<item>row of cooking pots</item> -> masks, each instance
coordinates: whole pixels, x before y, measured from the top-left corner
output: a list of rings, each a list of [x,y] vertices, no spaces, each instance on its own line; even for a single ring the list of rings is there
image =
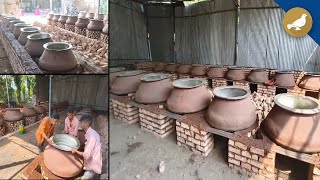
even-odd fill
[[[166,107],[169,111],[180,114],[184,114],[197,112],[206,109],[206,120],[208,124],[215,128],[227,131],[237,131],[245,129],[253,125],[256,121],[256,107],[250,95],[250,90],[240,87],[233,86],[219,87],[214,89],[212,94],[204,85],[203,79],[181,79],[171,82],[169,74],[147,74],[143,71],[125,71],[118,74],[111,84],[111,93],[119,95],[123,95],[135,92],[135,101],[144,104],[151,104],[155,103],[166,102]],[[286,148],[301,152],[320,152],[320,142],[316,139],[320,134],[320,101],[314,98],[289,94],[280,94],[275,97],[275,105],[261,125],[262,129],[268,137],[276,143]]]
[[[14,17],[4,17],[5,24],[11,31],[20,44],[25,47],[25,49],[31,57],[39,58],[40,56],[39,63],[40,67],[45,70],[52,72],[67,72],[73,69],[77,66],[77,61],[72,51],[72,45],[68,43],[60,42],[52,42],[52,35],[48,33],[40,32],[40,29],[36,27],[33,27],[29,24],[27,24]]]
[[[225,78],[229,80],[239,81],[242,80],[247,80],[254,83],[264,83],[268,81],[269,77],[266,69],[252,69],[247,77],[246,76],[244,68],[240,67],[228,67],[228,70],[226,72],[226,67],[220,66],[213,66],[208,68],[204,65],[172,64],[167,64],[159,63],[154,69],[155,72],[163,72],[163,71],[171,73],[186,74],[190,74],[194,76],[206,76],[210,78]],[[275,72],[275,76],[269,78],[275,79],[275,85],[281,87],[294,87],[296,84],[294,76],[292,71],[279,71],[281,70]],[[306,73],[299,85],[300,88],[316,91],[320,90],[320,74],[316,73]]]

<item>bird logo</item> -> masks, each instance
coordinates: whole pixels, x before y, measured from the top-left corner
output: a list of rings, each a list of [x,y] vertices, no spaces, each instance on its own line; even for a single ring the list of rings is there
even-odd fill
[[[292,36],[296,37],[300,37],[304,36],[308,34],[312,27],[312,17],[310,13],[305,9],[303,8],[297,7],[289,10],[285,15],[283,21],[283,25],[286,32]]]

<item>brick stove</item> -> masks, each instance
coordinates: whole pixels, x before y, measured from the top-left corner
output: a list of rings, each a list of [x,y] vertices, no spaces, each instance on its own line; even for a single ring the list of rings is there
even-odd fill
[[[110,98],[112,101],[113,109],[114,113],[114,117],[119,120],[121,120],[129,124],[137,123],[139,120],[139,109],[130,103],[133,97],[132,95],[130,96],[119,96],[112,94],[110,94]]]

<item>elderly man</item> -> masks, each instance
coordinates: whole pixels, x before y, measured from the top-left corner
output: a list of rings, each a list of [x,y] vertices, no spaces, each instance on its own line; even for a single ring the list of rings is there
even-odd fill
[[[102,161],[101,146],[100,137],[98,133],[93,129],[91,127],[92,121],[92,117],[89,115],[83,115],[80,119],[81,125],[83,129],[85,132],[85,137],[86,141],[85,145],[84,152],[81,152],[75,149],[71,151],[73,152],[71,153],[76,153],[83,157],[84,159],[84,168],[85,172],[81,179],[93,179],[96,174],[101,174],[102,166]]]
[[[50,137],[53,136],[54,132],[54,127],[58,122],[59,118],[59,114],[55,113],[53,113],[51,117],[45,117],[42,119],[40,124],[37,130],[35,135],[37,140],[39,153],[43,152],[46,145],[46,142],[51,145],[54,144]]]
[[[67,113],[67,118],[65,120],[65,127],[63,131],[63,133],[72,135],[73,136],[77,137],[79,124],[79,120],[77,119],[75,115],[75,111],[74,107],[70,106],[69,108],[68,106]]]

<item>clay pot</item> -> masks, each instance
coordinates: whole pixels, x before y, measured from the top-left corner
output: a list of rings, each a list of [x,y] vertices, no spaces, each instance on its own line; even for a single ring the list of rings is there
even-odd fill
[[[75,24],[78,20],[78,17],[76,16],[68,16],[68,19],[66,20],[66,24],[75,25]]]
[[[11,16],[8,16],[6,17],[5,18],[4,24],[8,29],[10,25],[10,21],[15,20],[20,20],[15,17]]]
[[[271,140],[279,145],[291,150],[300,152],[309,153],[316,153],[320,152],[320,144],[319,140],[320,132],[320,103],[317,99],[310,97],[306,96],[302,96],[290,94],[279,94],[274,98],[275,104],[261,125],[263,131]]]
[[[50,21],[53,19],[54,15],[53,13],[49,13],[47,16],[47,20]]]
[[[94,19],[95,13],[87,13],[86,16],[86,18],[90,19]]]
[[[104,29],[104,24],[102,20],[92,19],[90,19],[90,23],[87,25],[87,29],[89,30],[102,31],[103,27]]]
[[[238,81],[243,80],[245,80],[245,75],[243,69],[240,67],[229,67],[229,69],[226,75],[226,79]]]
[[[265,69],[253,69],[255,70],[251,70],[251,71],[247,78],[248,80],[249,81],[255,83],[264,83],[268,81],[269,80],[268,75]]]
[[[42,114],[46,112],[46,111],[42,105],[36,105],[34,106],[34,110],[35,110],[37,114]]]
[[[200,79],[180,79],[173,82],[172,85],[174,88],[171,92],[169,97],[168,98],[166,103],[166,107],[171,111],[175,113],[183,114],[188,113],[192,113],[200,111],[206,108],[207,108],[211,101],[212,97],[212,95],[207,89],[204,85],[204,81]]]
[[[207,117],[206,119],[209,124],[210,125],[215,128],[227,131],[237,131],[242,130],[248,128],[254,124],[256,120],[256,107],[253,101],[250,97],[250,90],[241,87],[233,86],[226,86],[224,87],[216,87],[213,92],[214,93],[214,97],[207,111]]]
[[[40,31],[40,29],[35,27],[25,27],[20,29],[21,32],[19,38],[18,37],[18,42],[23,46],[25,46],[28,40],[28,38],[27,37],[32,34],[37,33],[41,32]]]
[[[140,84],[140,77],[142,77],[143,76],[145,71],[137,70],[133,71],[129,71],[121,72],[113,82],[111,85],[111,90],[110,90],[113,94],[120,95],[125,95],[127,94],[136,92]]]
[[[170,63],[165,66],[165,71],[168,72],[172,73],[176,72],[179,66],[179,64]]]
[[[14,27],[14,25],[18,23],[25,23],[25,22],[18,20],[14,20],[10,21],[10,23],[9,28],[12,33],[14,30],[15,25]]]
[[[118,67],[114,68],[109,68],[109,84],[111,85],[114,81],[116,77],[120,74],[122,74],[120,73],[126,70],[126,68],[124,67]]]
[[[68,16],[66,15],[61,15],[58,20],[58,22],[61,22],[59,23],[65,24],[68,18]]]
[[[207,70],[206,66],[202,65],[192,65],[193,67],[191,71],[191,75],[196,76],[205,76],[207,71]]]
[[[52,19],[53,22],[58,22],[59,19],[61,15],[57,14],[56,13]]]
[[[89,23],[90,22],[88,18],[78,18],[77,22],[75,24],[76,27],[82,28],[86,28]]]
[[[297,84],[295,84],[294,76],[292,71],[277,71],[274,78],[275,78],[275,85],[281,87],[293,87]]]
[[[63,151],[55,148],[55,147],[48,145],[44,151],[43,156],[45,166],[54,174],[60,177],[65,178],[71,178],[76,176],[82,172],[83,166],[83,162],[79,155],[73,153],[68,151]]]
[[[320,74],[316,73],[308,73],[306,74],[305,74],[303,78],[301,80],[298,86],[303,89],[305,89],[315,91],[320,91]]]
[[[22,111],[23,116],[26,117],[32,117],[37,115],[37,113],[33,107],[24,107]]]
[[[30,56],[35,57],[39,57],[43,54],[44,50],[44,44],[49,43],[47,42],[52,42],[52,35],[48,33],[34,33],[36,34],[32,34],[28,36],[27,35],[28,41],[26,45],[25,44],[25,49],[29,54]]]
[[[49,110],[49,105],[46,103],[43,104],[39,106],[42,106],[44,108],[45,112],[48,112]]]
[[[108,34],[108,24],[105,24],[104,29],[103,27],[102,31],[104,34]]]
[[[78,18],[85,18],[86,14],[86,13],[82,11],[82,13],[81,11],[78,15]]]
[[[166,74],[154,73],[150,73],[152,74],[147,74],[143,76],[140,78],[141,82],[135,95],[135,101],[136,101],[143,104],[151,104],[165,102],[169,96],[172,89],[173,90],[171,78],[170,80],[171,75]]]
[[[210,67],[207,72],[207,76],[210,78],[223,78],[225,76],[226,72],[224,68],[222,67],[224,66],[212,66],[214,67]]]
[[[161,72],[165,71],[166,65],[168,65],[164,63],[160,63],[156,65],[153,70],[156,72]]]
[[[22,113],[21,113],[19,108],[8,108],[4,114],[4,120],[7,121],[15,121],[22,120],[23,118],[23,117]]]
[[[40,67],[48,71],[53,72],[65,72],[69,71],[73,69],[77,66],[77,61],[72,51],[72,45],[67,43],[61,42],[50,42],[43,45],[44,49],[45,49],[42,55],[39,60],[39,63]]]
[[[14,26],[13,35],[14,35],[16,39],[18,39],[21,33],[21,30],[19,29],[26,27],[32,27],[32,25],[24,23],[16,23],[18,24],[14,24]]]
[[[177,73],[182,74],[189,74],[191,71],[193,67],[191,65],[187,64],[184,64],[180,65],[177,69]]]

